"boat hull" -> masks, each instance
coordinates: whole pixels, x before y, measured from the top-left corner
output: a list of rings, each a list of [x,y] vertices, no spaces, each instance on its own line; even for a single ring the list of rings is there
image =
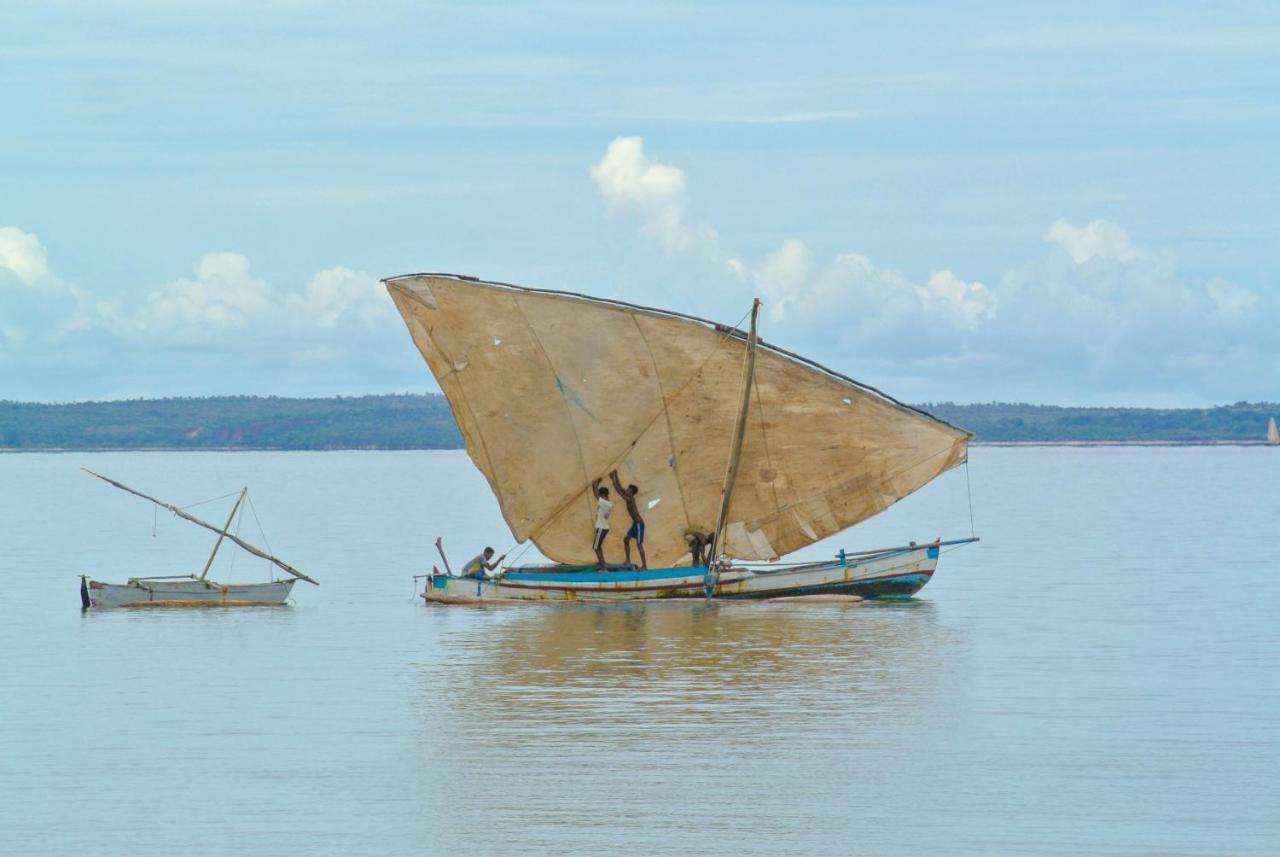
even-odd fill
[[[911,597],[933,577],[940,550],[935,544],[818,563],[777,568],[732,567],[713,580],[702,565],[644,570],[612,567],[604,570],[550,566],[519,567],[506,570],[499,578],[481,580],[440,575],[429,578],[423,597],[429,602],[459,604],[537,602],[655,600],[706,598],[741,600],[818,596],[855,596],[866,599]]]
[[[285,603],[296,580],[292,579],[255,584],[219,584],[211,581],[189,580],[132,580],[125,584],[111,584],[83,578],[81,592],[83,606],[97,608],[136,607],[216,607],[275,606]]]

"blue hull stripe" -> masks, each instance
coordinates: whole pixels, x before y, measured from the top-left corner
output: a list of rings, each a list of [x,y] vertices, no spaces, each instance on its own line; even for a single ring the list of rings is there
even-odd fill
[[[504,580],[512,582],[595,583],[608,582],[632,582],[687,578],[692,576],[703,577],[707,569],[702,566],[688,566],[688,567],[641,570],[625,569],[627,570],[545,572],[539,571],[508,571],[503,576]]]

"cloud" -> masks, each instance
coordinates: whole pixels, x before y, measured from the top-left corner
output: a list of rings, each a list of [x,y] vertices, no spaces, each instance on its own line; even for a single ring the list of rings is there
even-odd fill
[[[713,264],[721,273],[719,286],[703,281],[700,292],[721,288],[726,306],[740,303],[744,286],[765,300],[771,329],[766,337],[838,366],[858,366],[902,395],[919,398],[1021,399],[1091,402],[1193,393],[1205,401],[1265,396],[1280,386],[1280,364],[1273,332],[1280,323],[1280,308],[1274,298],[1220,278],[1198,281],[1179,274],[1172,262],[1135,243],[1122,225],[1100,218],[1078,225],[1060,218],[1042,234],[1053,251],[1009,268],[990,285],[946,267],[931,270],[923,279],[875,264],[867,254],[846,250],[823,264],[802,239],[789,237],[754,263],[737,255],[722,261],[719,247],[684,241],[678,248]],[[625,198],[666,201],[682,217],[687,203],[684,171],[648,161],[639,138],[619,138],[601,163],[629,163],[627,186],[643,186],[647,169],[662,165],[669,177]]]
[[[965,330],[975,330],[984,322],[996,318],[997,297],[980,282],[966,282],[948,269],[932,272],[925,286],[915,289],[926,313],[943,319],[956,329]]]
[[[375,276],[340,265],[316,272],[300,289],[279,289],[254,272],[248,257],[236,252],[209,252],[200,257],[190,275],[104,300],[81,286],[60,280],[51,273],[45,249],[36,236],[13,227],[0,228],[0,288],[8,275],[17,285],[6,289],[0,308],[0,355],[19,356],[31,366],[74,365],[77,376],[169,374],[186,382],[176,393],[208,391],[207,383],[190,384],[193,372],[203,375],[213,360],[228,377],[236,371],[264,376],[288,366],[300,371],[319,368],[343,377],[359,376],[359,366],[375,365],[406,341],[385,291]]]
[[[641,219],[643,233],[672,249],[686,249],[694,243],[695,231],[685,222],[685,174],[683,170],[651,160],[644,152],[643,141],[641,137],[618,137],[611,142],[600,162],[591,168],[590,173],[601,195],[611,210],[632,213]]]
[[[788,239],[775,251],[767,255],[759,267],[751,275],[765,301],[771,318],[779,320],[785,317],[790,306],[805,297],[804,290],[809,279],[812,267],[812,255],[804,243],[794,239]],[[738,270],[745,270],[745,266],[737,260],[732,260]]]
[[[194,278],[181,278],[149,290],[139,305],[125,308],[113,307],[106,319],[110,328],[121,336],[167,344],[197,344],[221,341],[230,333],[257,323],[274,314],[275,303],[271,288],[266,282],[251,273],[248,259],[240,254],[228,252],[212,252],[204,255],[196,266]]]
[[[1214,315],[1220,319],[1236,319],[1245,317],[1259,306],[1259,295],[1219,278],[1215,278],[1206,284],[1205,289],[1214,306]]]
[[[1112,259],[1126,262],[1148,255],[1131,244],[1127,232],[1118,225],[1102,220],[1095,220],[1079,228],[1061,219],[1053,224],[1044,235],[1045,240],[1057,244],[1069,254],[1076,263],[1082,263],[1094,258]]]
[[[333,329],[342,324],[354,324],[364,327],[373,326],[392,317],[391,305],[379,280],[373,276],[341,266],[323,270],[314,275],[302,293],[288,295],[285,303],[293,319],[301,319],[305,325],[325,329]]]
[[[950,270],[933,271],[922,284],[898,271],[879,267],[860,253],[842,253],[820,269],[814,265],[812,252],[798,239],[788,239],[752,272],[753,281],[770,308],[770,319],[798,332],[802,330],[837,339],[893,348],[908,340],[917,353],[932,349],[909,332],[925,326],[934,332],[931,342],[943,341],[935,331],[971,331],[996,317],[998,299],[982,282],[967,282]]]
[[[36,236],[13,227],[0,227],[0,269],[7,269],[26,285],[33,286],[50,279],[46,251]]]

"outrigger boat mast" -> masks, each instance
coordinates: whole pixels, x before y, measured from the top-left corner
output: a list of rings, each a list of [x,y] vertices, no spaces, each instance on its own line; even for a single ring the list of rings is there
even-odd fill
[[[82,467],[84,471],[124,491],[147,500],[171,512],[177,516],[219,534],[219,539],[214,549],[215,554],[224,537],[251,554],[268,561],[293,577],[318,586],[318,582],[282,560],[265,552],[226,530],[230,525],[230,517],[226,528],[220,528],[201,519],[178,507],[146,494],[86,468]],[[199,579],[205,578],[213,559],[212,554]],[[241,491],[242,500],[246,491]],[[237,510],[233,509],[232,517]],[[236,505],[237,509],[241,500]]]
[[[130,577],[125,584],[106,583],[81,575],[81,603],[83,608],[124,607],[199,607],[280,605],[285,603],[296,580],[304,580],[315,585],[319,583],[289,564],[245,541],[229,530],[247,499],[247,487],[241,490],[224,525],[220,527],[202,520],[183,509],[141,492],[103,475],[82,467],[85,472],[119,489],[144,499],[218,535],[210,554],[199,574]],[[253,555],[262,558],[289,575],[289,579],[274,579],[265,583],[234,583],[220,584],[207,579],[220,547],[226,539]]]

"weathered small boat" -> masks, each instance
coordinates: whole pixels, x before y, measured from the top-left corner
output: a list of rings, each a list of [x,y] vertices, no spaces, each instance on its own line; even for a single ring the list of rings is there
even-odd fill
[[[571,293],[527,288],[451,274],[414,274],[383,280],[411,335],[449,402],[472,461],[486,477],[516,542],[534,544],[554,565],[511,565],[494,575],[457,576],[449,566],[428,575],[423,598],[444,603],[692,598],[909,597],[932,578],[942,549],[978,540],[974,537],[838,555],[826,562],[780,563],[781,557],[856,525],[967,460],[969,433],[801,356],[761,341],[757,336],[758,300],[752,304],[748,331],[669,311]],[[596,511],[593,484],[612,471],[639,488],[649,568],[597,562],[592,541]],[[703,563],[692,547],[709,544]],[[619,551],[618,537],[604,549]],[[618,508],[614,520],[629,523]]]
[[[642,570],[633,566],[579,567],[558,565],[518,566],[486,578],[458,577],[438,572],[428,576],[424,597],[433,602],[461,604],[494,603],[509,601],[606,601],[651,598],[669,599],[710,597],[745,600],[807,597],[816,601],[909,597],[923,587],[934,573],[942,547],[972,542],[972,538],[864,552],[856,555],[842,552],[834,561],[775,566],[732,564],[715,574],[704,565]]]
[[[316,581],[279,559],[243,540],[230,529],[247,496],[247,488],[241,491],[224,526],[220,528],[196,517],[185,510],[140,492],[86,468],[81,468],[92,475],[122,490],[148,500],[182,518],[219,534],[213,549],[200,574],[129,578],[125,584],[104,583],[81,574],[80,592],[82,608],[135,607],[228,607],[281,605],[287,600],[296,581],[300,579],[319,586]],[[207,579],[207,575],[224,540],[228,540],[251,554],[263,559],[290,575],[289,579],[273,580],[264,583],[222,584]]]

